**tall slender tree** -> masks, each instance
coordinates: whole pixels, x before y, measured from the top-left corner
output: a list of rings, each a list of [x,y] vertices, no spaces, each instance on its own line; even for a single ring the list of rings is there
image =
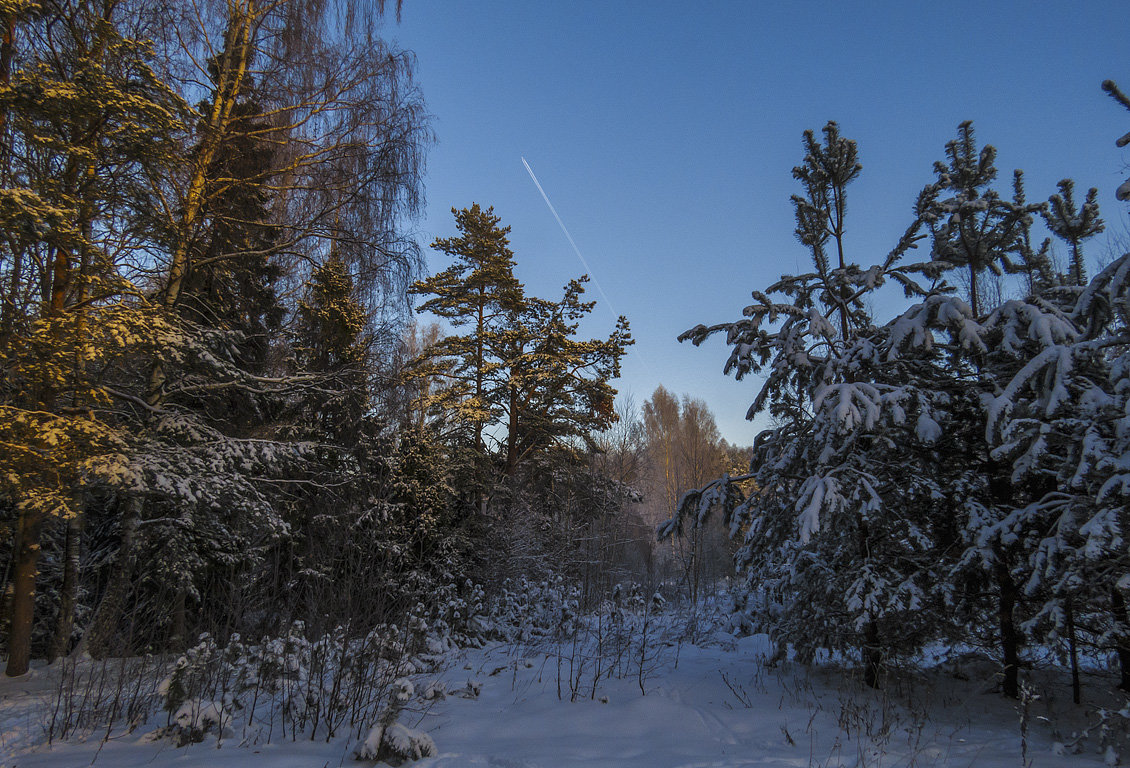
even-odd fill
[[[500,477],[513,479],[520,464],[540,452],[592,444],[592,433],[612,424],[614,391],[609,382],[619,374],[619,362],[631,340],[627,320],[621,316],[608,340],[575,338],[581,321],[595,305],[582,299],[587,276],[568,283],[559,302],[527,296],[514,274],[514,258],[507,236],[510,228],[501,226],[499,217],[477,205],[454,212],[461,237],[436,240],[432,246],[456,258],[453,266],[412,286],[412,292],[430,297],[417,309],[435,313],[466,333],[444,337],[429,347],[414,369],[417,377],[440,377],[444,385],[428,392],[428,406],[449,412],[456,423],[459,441],[477,455],[480,488],[476,499],[484,509],[493,479],[490,465],[493,452],[486,439],[488,434],[500,445]]]
[[[493,352],[509,317],[517,312],[524,298],[522,287],[514,275],[514,259],[508,240],[509,227],[500,226],[501,219],[489,208],[483,210],[477,203],[461,210],[452,209],[460,236],[437,239],[431,246],[456,260],[451,266],[439,273],[413,284],[411,293],[430,297],[417,308],[417,312],[430,312],[449,321],[456,328],[467,328],[466,333],[446,337],[433,346],[419,371],[419,376],[443,375],[445,385],[432,396],[429,405],[452,413],[459,427],[467,432],[466,442],[481,456],[485,454],[484,429],[497,415],[504,396],[497,388],[499,363]],[[451,360],[450,370],[439,371],[430,363],[440,359]]]

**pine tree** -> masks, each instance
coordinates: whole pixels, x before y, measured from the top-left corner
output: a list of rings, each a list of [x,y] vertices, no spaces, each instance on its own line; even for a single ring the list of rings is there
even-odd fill
[[[804,197],[793,195],[792,199],[797,223],[796,234],[801,243],[811,250],[814,266],[826,286],[839,279],[831,274],[834,268],[842,273],[846,268],[844,242],[847,186],[858,177],[862,167],[858,160],[855,142],[842,137],[835,121],[828,121],[823,130],[823,145],[817,141],[811,129],[804,132],[805,164],[792,168],[793,177],[802,183],[806,193]],[[835,293],[822,296],[822,302],[835,306],[842,339],[847,339],[853,314],[861,312],[857,297],[855,303],[849,286],[841,284]],[[835,267],[830,265],[825,246],[830,238],[835,242],[837,262]]]
[[[673,519],[660,528],[661,537],[699,526],[718,508],[732,533],[747,532],[736,560],[749,579],[782,602],[784,619],[767,628],[780,642],[793,642],[804,656],[819,648],[862,648],[867,682],[877,687],[883,654],[914,647],[923,638],[917,617],[930,597],[929,549],[933,538],[923,520],[924,503],[932,493],[928,478],[910,479],[893,472],[886,458],[893,445],[928,452],[936,436],[931,402],[883,371],[877,348],[881,333],[865,310],[868,293],[893,278],[911,295],[927,295],[915,274],[937,275],[934,264],[901,264],[902,257],[919,240],[920,216],[884,261],[865,269],[849,262],[830,269],[824,246],[833,237],[842,253],[844,187],[860,173],[854,146],[831,125],[825,129],[826,147],[818,147],[811,132],[805,136],[806,162],[793,173],[805,185],[806,197],[794,196],[798,239],[810,250],[815,272],[783,278],[763,292],[757,290],[739,322],[693,328],[680,336],[697,344],[723,330],[732,351],[724,370],[740,378],[767,368],[768,376],[747,417],[766,410],[782,425],[758,436],[749,475],[724,478],[682,495]],[[753,480],[758,490],[746,497],[739,481]],[[931,200],[923,194],[917,208],[923,211]]]
[[[513,479],[520,464],[540,452],[592,444],[591,434],[608,426],[615,418],[612,406],[615,393],[609,382],[618,375],[620,360],[631,341],[627,320],[621,317],[608,339],[576,340],[579,322],[593,310],[594,302],[583,302],[585,276],[566,285],[559,302],[527,296],[514,274],[514,257],[508,246],[508,227],[500,227],[500,218],[476,205],[468,209],[453,210],[461,237],[435,240],[434,247],[456,258],[455,263],[441,273],[416,283],[411,292],[431,296],[417,309],[433,312],[468,332],[439,339],[414,366],[413,376],[441,379],[443,386],[428,390],[426,407],[450,415],[463,432],[457,443],[474,452],[477,466],[476,503],[484,509],[494,479],[485,438],[489,427],[497,426],[501,451],[499,476]]]
[[[1031,297],[1061,283],[1054,271],[1051,256],[1051,238],[1045,238],[1037,249],[1032,246],[1032,226],[1034,222],[1033,216],[1028,215],[1021,218],[1019,232],[1013,252],[1004,254],[1002,258],[1002,265],[1006,273],[1023,275],[1025,279],[1025,288]],[[1013,204],[1031,210],[1026,204],[1023,172],[1017,168],[1014,172],[1013,185]]]
[[[1021,174],[1015,174],[1012,200],[1005,200],[989,186],[996,174],[992,147],[977,148],[970,124],[961,124],[958,138],[947,145],[948,163],[935,164],[937,180],[918,195],[915,222],[885,262],[858,272],[850,265],[832,280],[846,281],[858,273],[861,293],[894,277],[916,301],[882,326],[861,314],[846,338],[833,325],[839,292],[821,274],[784,278],[771,289],[794,299],[790,305],[758,292],[743,321],[685,332],[696,343],[723,329],[733,350],[725,368],[740,376],[768,367],[768,378],[749,415],[768,409],[781,424],[757,437],[749,476],[759,489],[747,499],[729,476],[683,495],[675,516],[660,533],[677,533],[719,509],[733,532],[747,532],[737,562],[781,604],[770,631],[809,654],[816,647],[862,647],[867,682],[876,685],[881,659],[935,638],[990,634],[1001,647],[1004,695],[1018,696],[1020,655],[1026,632],[1089,604],[1078,588],[1080,571],[1069,568],[1061,577],[1051,564],[1073,562],[1072,552],[1102,553],[1115,534],[1062,493],[1106,451],[1095,427],[1110,394],[1093,380],[1097,357],[1077,346],[1089,308],[1109,306],[1093,287],[1065,295],[1050,272],[1046,247],[1031,249],[1029,226],[1044,206],[1025,203]],[[1031,296],[992,305],[979,294],[977,281],[986,269],[1028,275]],[[931,262],[900,264],[922,225],[931,234]],[[943,278],[956,269],[969,282],[970,302],[957,298]],[[1045,589],[1056,598],[1034,618],[1029,605]],[[801,237],[819,263],[820,239]],[[936,618],[954,612],[962,623],[950,625]],[[796,205],[805,213],[813,206],[800,197]],[[1059,530],[1040,542],[1038,530]],[[813,636],[812,626],[827,627],[822,637]],[[781,324],[771,331],[761,327],[765,320]],[[1087,404],[1071,415],[1067,403]],[[933,281],[919,286],[915,274]]]
[[[522,286],[513,275],[514,261],[507,236],[510,227],[499,227],[501,219],[489,208],[484,211],[477,203],[470,208],[452,210],[460,237],[437,239],[431,246],[456,259],[451,267],[412,286],[410,293],[431,296],[417,308],[417,312],[430,312],[449,321],[454,328],[468,328],[463,335],[445,337],[430,349],[427,361],[450,360],[450,369],[440,371],[426,365],[419,369],[420,375],[443,375],[444,387],[432,395],[427,406],[453,412],[459,425],[470,432],[467,439],[472,448],[481,455],[485,454],[484,429],[499,414],[499,404],[504,398],[498,390],[498,361],[492,353],[508,317],[515,312],[523,301]]]
[[[621,316],[608,339],[579,340],[574,338],[581,320],[592,311],[596,303],[581,301],[588,276],[584,276],[565,285],[562,300],[554,302],[528,297],[511,315],[499,336],[500,377],[505,379],[505,399],[502,404],[502,417],[506,425],[503,476],[511,477],[520,463],[532,454],[555,446],[582,445],[593,448],[592,435],[605,429],[614,421],[613,402],[616,393],[609,382],[618,376],[620,360],[632,342],[627,320]]]
[[[1097,646],[1117,651],[1122,667],[1122,688],[1130,688],[1130,621],[1127,617],[1125,591],[1129,565],[1123,552],[1127,479],[1121,469],[1126,454],[1125,425],[1126,334],[1127,256],[1120,257],[1085,284],[1081,284],[1082,262],[1074,253],[1068,292],[1050,286],[1046,294],[1001,312],[996,329],[1001,385],[988,410],[988,426],[998,459],[1009,462],[1013,477],[1035,491],[1007,522],[1009,535],[1029,531],[1024,589],[1034,605],[1025,626],[1032,635],[1050,640],[1066,637],[1074,647],[1079,627],[1087,627]],[[1062,200],[1049,206],[1049,224],[1058,220],[1069,240],[1102,223],[1091,195],[1080,211],[1070,199],[1071,183],[1061,182]],[[1117,98],[1117,88],[1107,81],[1103,87],[1130,109],[1130,101]],[[1075,674],[1075,692],[1078,699],[1080,682]]]
[[[1068,178],[1059,182],[1060,193],[1050,197],[1047,206],[1042,213],[1049,230],[1071,246],[1071,260],[1069,270],[1070,285],[1081,286],[1086,285],[1086,272],[1082,250],[1082,242],[1103,231],[1106,226],[1099,216],[1096,187],[1090,189],[1082,206],[1077,209],[1074,197],[1074,182]]]
[[[990,144],[978,149],[972,123],[968,121],[959,124],[957,138],[946,143],[947,162],[935,162],[936,182],[924,192],[930,201],[923,218],[932,236],[933,258],[949,266],[966,270],[972,314],[978,318],[982,312],[979,280],[986,269],[998,275],[1002,273],[1002,261],[1017,248],[1024,221],[1028,215],[1041,210],[1041,206],[1033,206],[1004,199],[990,185],[998,174],[995,165],[996,150]]]
[[[1113,80],[1106,80],[1101,84],[1104,91],[1125,108],[1130,109],[1130,98]],[[1116,191],[1116,195],[1117,199],[1125,201],[1130,199],[1130,178],[1121,184]],[[1121,148],[1130,145],[1130,131],[1121,137],[1116,141],[1116,145]]]

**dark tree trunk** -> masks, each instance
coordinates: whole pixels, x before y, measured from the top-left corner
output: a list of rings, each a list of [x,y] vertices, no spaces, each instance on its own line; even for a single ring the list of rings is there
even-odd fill
[[[7,233],[11,257],[11,274],[10,285],[6,296],[0,293],[0,340],[5,340],[11,332],[16,316],[17,301],[22,275],[22,262],[23,252],[14,233]],[[11,67],[14,51],[15,15],[11,14],[0,22],[3,26],[3,36],[0,42],[0,84],[6,88],[11,84]],[[11,145],[7,135],[7,108],[0,106],[0,181],[5,187],[9,186]]]
[[[64,571],[59,613],[48,657],[49,663],[68,653],[74,625],[75,608],[79,578],[81,546],[84,524],[83,508],[80,500],[73,515],[67,522],[67,526],[65,542]]]
[[[506,449],[505,477],[510,478],[514,477],[517,467],[519,455],[518,410],[518,394],[516,386],[512,384],[509,388],[509,399],[508,432]]]
[[[187,590],[182,586],[177,589],[172,608],[171,635],[169,642],[170,650],[178,652],[184,651],[187,647]]]
[[[140,521],[143,500],[139,497],[130,497],[125,502],[122,523],[120,544],[108,587],[96,610],[89,629],[80,644],[95,658],[105,658],[113,648],[113,642],[123,615],[134,569],[136,529]]]
[[[1076,640],[1076,628],[1074,618],[1072,601],[1068,598],[1065,608],[1065,619],[1068,638],[1072,683],[1073,702],[1077,705],[1081,703],[1081,689]]]
[[[0,598],[0,636],[7,637],[10,635],[10,627],[11,609],[13,601],[14,584],[11,578],[14,562],[10,561],[6,570],[3,575],[3,580],[4,590]],[[13,552],[19,547],[18,535],[13,535]]]
[[[865,664],[864,673],[864,680],[867,686],[874,689],[880,689],[880,675],[883,655],[880,642],[878,626],[873,619],[868,621],[865,630],[862,652]]]
[[[1120,665],[1120,683],[1118,688],[1130,692],[1130,618],[1127,613],[1126,601],[1119,587],[1112,587],[1110,591],[1112,613],[1118,628],[1116,635],[1117,649]]]
[[[1002,692],[1007,697],[1015,699],[1019,698],[1019,651],[1022,639],[1015,623],[1014,612],[1018,593],[1015,585],[1002,558],[999,554],[995,566],[995,574],[998,590],[998,613],[1000,638],[1003,660],[1003,673]]]
[[[3,26],[2,40],[0,38],[0,84],[6,87],[10,85],[12,64],[14,56],[15,28],[16,19],[14,12],[0,21]],[[4,135],[7,125],[7,108],[0,108],[0,135]]]
[[[700,584],[700,573],[701,567],[700,556],[701,542],[700,540],[701,528],[697,523],[692,529],[691,534],[691,552],[690,556],[692,603],[697,607],[697,601],[699,596]]]
[[[977,270],[971,262],[969,266],[970,280],[970,288],[971,310],[974,318],[980,318],[980,313],[978,283],[978,275]]]
[[[880,689],[880,674],[883,655],[878,626],[874,616],[870,614],[864,629],[864,638],[861,650],[864,663],[864,679],[869,688]],[[869,527],[862,515],[857,514],[857,531],[859,552],[861,560],[866,561],[870,560]]]
[[[44,518],[40,512],[25,511],[19,516],[17,534],[18,543],[15,548],[11,592],[10,625],[8,640],[8,659],[5,674],[11,677],[23,675],[28,671],[30,663],[32,630],[34,619],[35,597],[35,582],[40,551],[40,531]]]

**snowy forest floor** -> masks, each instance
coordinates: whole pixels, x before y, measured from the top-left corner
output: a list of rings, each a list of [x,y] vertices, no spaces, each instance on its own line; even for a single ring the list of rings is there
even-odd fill
[[[737,639],[722,633],[701,644],[666,647],[660,664],[644,679],[642,696],[638,674],[601,680],[593,693],[591,672],[581,674],[577,700],[571,701],[567,656],[560,673],[551,649],[492,643],[483,648],[451,652],[442,670],[422,677],[420,683],[445,682],[448,692],[466,692],[402,713],[401,722],[433,737],[439,754],[412,764],[421,768],[488,766],[500,768],[570,768],[574,766],[622,766],[626,768],[771,766],[883,768],[887,766],[1022,766],[1101,765],[1109,758],[1093,735],[1078,755],[1065,754],[1058,741],[1085,724],[1087,707],[1072,707],[1069,690],[1044,688],[1028,708],[1029,733],[1022,739],[1020,705],[1003,700],[994,689],[991,668],[981,661],[967,663],[959,680],[951,663],[927,672],[902,670],[884,692],[868,691],[833,664],[806,667],[790,662],[769,666],[770,644],[763,635]],[[240,745],[239,738],[228,738],[219,746],[215,735],[181,749],[153,736],[154,722],[104,740],[102,732],[69,743],[44,744],[45,718],[53,694],[52,670],[40,667],[22,678],[0,682],[0,765],[18,768],[77,766],[136,766],[313,768],[374,763],[354,760],[355,738],[321,741],[278,739],[267,745]],[[1110,690],[1110,677],[1087,679],[1089,694]]]

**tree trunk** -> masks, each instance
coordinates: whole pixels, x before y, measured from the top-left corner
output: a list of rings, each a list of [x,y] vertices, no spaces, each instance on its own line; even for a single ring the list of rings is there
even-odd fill
[[[1068,598],[1065,608],[1066,629],[1068,634],[1069,652],[1071,670],[1073,701],[1076,705],[1081,704],[1081,689],[1076,642],[1076,628],[1074,619],[1072,602]]]
[[[699,600],[700,574],[701,526],[697,524],[692,528],[691,537],[691,580],[692,604],[697,608],[698,598]]]
[[[79,577],[81,546],[84,524],[84,513],[81,497],[72,516],[67,521],[65,545],[64,572],[59,611],[55,632],[48,655],[48,663],[68,653],[74,626],[74,616]]]
[[[971,310],[974,318],[980,318],[980,313],[978,283],[978,276],[976,268],[971,262],[969,266],[970,282],[970,288]]]
[[[998,590],[998,614],[1001,646],[1003,658],[1003,675],[1002,692],[1007,697],[1015,699],[1019,698],[1019,650],[1021,643],[1021,636],[1015,624],[1014,612],[1017,596],[1017,589],[1002,559],[999,555],[995,567],[995,574]]]
[[[172,608],[171,617],[171,636],[169,642],[170,651],[181,652],[187,648],[187,589],[182,586],[177,589]]]
[[[840,270],[846,269],[843,242],[844,201],[844,189],[833,186],[834,203],[836,215],[833,235],[837,243],[838,265]],[[839,311],[841,330],[841,342],[846,346],[848,342],[849,330],[849,321],[848,312],[850,293],[850,289],[845,285],[840,287],[840,304]]]
[[[34,618],[35,596],[35,582],[40,551],[40,531],[43,521],[42,513],[35,511],[25,511],[20,514],[17,526],[18,542],[14,557],[11,598],[10,631],[8,638],[8,648],[9,656],[5,672],[8,677],[24,675],[29,669],[31,650],[31,640]]]
[[[5,343],[15,321],[17,301],[23,271],[22,266],[23,249],[14,233],[6,233],[11,256],[11,271],[10,282],[7,294],[0,290],[0,341]],[[10,84],[11,76],[11,65],[14,53],[15,14],[11,14],[1,22],[4,27],[3,36],[0,42],[0,85],[6,89]],[[0,107],[0,185],[6,187],[10,186],[10,165],[11,143],[7,135],[7,122],[8,112],[6,107]]]
[[[10,343],[9,338],[13,332],[13,327],[15,323],[17,302],[23,280],[23,251],[16,240],[9,233],[8,238],[11,257],[11,274],[8,289],[6,295],[0,295],[0,341],[6,345]]]
[[[512,478],[515,474],[518,462],[518,394],[516,386],[512,382],[509,386],[509,395],[508,432],[506,450],[505,478]]]
[[[3,26],[2,40],[0,38],[0,85],[6,87],[10,85],[12,64],[14,57],[15,26],[16,18],[14,13],[10,13],[1,22]],[[0,113],[0,136],[4,135],[6,130],[8,113],[6,108],[1,108]],[[11,145],[4,143],[6,147]]]
[[[1121,590],[1116,586],[1110,588],[1111,608],[1113,616],[1118,628],[1116,635],[1117,649],[1120,665],[1120,682],[1118,688],[1130,692],[1130,617],[1128,617],[1126,602]]]
[[[1072,241],[1072,274],[1074,285],[1082,287],[1085,283],[1081,258],[1078,240]]]
[[[40,510],[26,510],[19,513],[13,565],[9,644],[9,657],[6,669],[7,676],[18,676],[26,673],[30,664],[31,636],[34,619],[35,581],[40,551],[40,537],[45,515]],[[63,248],[53,248],[42,282],[41,290],[46,302],[42,315],[57,321],[64,315],[66,291],[70,280],[71,267],[69,253]],[[49,413],[54,411],[57,395],[54,382],[46,380],[39,383],[38,396],[42,410]],[[52,330],[53,342],[61,344],[59,327],[57,323]]]
[[[229,2],[229,25],[225,38],[224,48],[218,61],[219,71],[213,102],[208,115],[205,139],[198,152],[179,220],[176,225],[177,238],[170,262],[169,274],[161,296],[163,305],[168,309],[176,305],[188,268],[189,247],[192,232],[198,224],[205,202],[212,160],[227,135],[235,105],[244,88],[252,52],[252,26],[257,13],[255,0],[247,0],[246,7]]]
[[[7,567],[3,575],[3,582],[4,590],[0,598],[0,636],[6,637],[10,635],[10,613],[13,602],[14,585],[11,578],[14,562],[10,559]],[[19,537],[17,532],[13,534],[13,552],[19,548]]]
[[[880,679],[881,666],[883,657],[877,622],[872,619],[867,622],[865,627],[864,642],[862,653],[865,662],[864,677],[865,684],[872,689],[877,689],[881,688]]]
[[[120,544],[109,585],[96,610],[90,626],[79,645],[96,658],[104,658],[112,649],[113,641],[123,614],[134,568],[136,531],[140,520],[143,500],[134,495],[126,500],[122,523]]]

